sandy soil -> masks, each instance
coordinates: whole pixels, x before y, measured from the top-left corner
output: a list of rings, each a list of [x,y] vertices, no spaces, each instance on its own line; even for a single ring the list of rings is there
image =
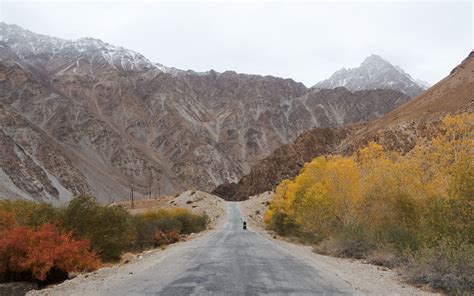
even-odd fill
[[[423,290],[405,283],[401,275],[396,271],[366,263],[362,260],[347,259],[321,255],[313,252],[311,246],[291,242],[282,237],[277,236],[273,233],[264,229],[263,220],[263,215],[268,207],[268,202],[271,200],[272,192],[267,192],[262,194],[251,197],[249,200],[242,202],[241,207],[242,213],[248,224],[249,228],[257,232],[261,235],[271,240],[291,252],[295,252],[331,273],[335,274],[346,281],[355,289],[367,295],[441,295],[432,292]]]

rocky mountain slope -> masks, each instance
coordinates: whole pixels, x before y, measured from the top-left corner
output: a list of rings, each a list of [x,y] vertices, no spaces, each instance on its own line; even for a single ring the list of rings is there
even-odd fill
[[[252,164],[282,145],[292,142],[299,134],[316,127],[333,127],[376,118],[408,100],[408,96],[394,90],[368,90],[353,92],[340,88],[330,90],[306,88],[303,84],[287,79],[265,76],[239,74],[229,71],[223,73],[183,71],[151,62],[141,54],[94,39],[86,38],[72,41],[36,34],[16,26],[0,23],[0,88],[2,152],[0,175],[0,198],[31,198],[62,203],[78,192],[89,191],[103,201],[127,198],[132,186],[139,197],[150,192],[167,194],[190,188],[209,190],[224,182],[234,182],[249,172]]]
[[[316,84],[314,87],[319,88],[327,88],[344,87],[353,91],[369,89],[392,89],[400,91],[412,97],[416,96],[428,88],[427,83],[420,80],[413,79],[409,74],[405,72],[399,67],[391,64],[377,55],[371,55],[364,60],[359,67],[347,69],[343,68],[336,72],[329,78]]]
[[[302,134],[293,143],[285,145],[276,150],[272,154],[256,163],[249,174],[241,178],[238,183],[229,183],[223,184],[215,189],[214,193],[228,200],[245,200],[250,196],[274,189],[281,180],[295,176],[305,163],[317,156],[327,154],[349,154],[364,146],[371,141],[375,141],[383,145],[386,149],[408,151],[413,148],[418,139],[431,137],[439,132],[439,125],[441,120],[445,115],[463,112],[474,112],[474,52],[471,52],[468,57],[445,78],[416,98],[404,104],[383,116],[368,123],[337,128],[331,128],[323,129],[317,128]]]
[[[256,195],[274,189],[280,181],[297,175],[305,163],[320,155],[329,154],[336,149],[338,145],[356,129],[355,127],[342,127],[338,128],[317,128],[304,133],[301,135],[292,143],[284,145],[277,149],[267,157],[257,162],[252,168],[249,174],[242,177],[238,183],[232,182],[227,182],[215,188],[212,193],[221,197],[227,200],[245,200],[250,196]]]

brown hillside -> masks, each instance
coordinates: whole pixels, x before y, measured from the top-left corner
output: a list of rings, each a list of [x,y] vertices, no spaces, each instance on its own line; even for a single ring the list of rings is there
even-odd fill
[[[295,176],[301,169],[305,163],[318,156],[330,153],[335,150],[342,140],[351,134],[356,127],[346,128],[332,128],[314,129],[299,136],[293,143],[285,145],[277,149],[268,157],[260,161],[252,168],[251,172],[240,179],[239,183],[226,183],[217,187],[212,193],[228,200],[245,200],[250,196],[267,191],[272,190],[281,180]]]
[[[292,142],[301,134],[314,128],[337,127],[380,117],[411,98],[404,93],[393,89],[373,89],[352,92],[344,88],[328,89],[311,89],[293,80],[267,76],[241,74],[231,71],[220,73],[213,71],[199,73],[168,68],[151,62],[141,54],[94,39],[65,40],[34,33],[16,26],[0,22],[0,102],[26,120],[67,152],[66,156],[87,186],[82,186],[104,203],[127,197],[132,186],[139,196],[146,196],[149,191],[172,194],[191,188],[208,191],[225,182],[234,182],[250,171],[251,166],[281,146]],[[57,168],[55,159],[35,160],[44,170],[45,177],[34,179],[38,185],[29,187],[16,180],[18,171],[0,168],[0,196],[6,198],[25,198],[32,196],[38,200],[66,201],[76,193],[64,179],[62,168]],[[0,130],[22,149],[35,145],[24,138],[20,127],[8,127],[0,126]],[[14,158],[16,153],[11,148],[0,146]],[[52,187],[49,191],[41,189]]]
[[[442,118],[448,114],[454,114],[462,112],[473,112],[474,106],[474,52],[471,52],[468,56],[462,63],[452,70],[448,76],[420,95],[383,116],[373,121],[365,127],[359,130],[352,136],[343,141],[337,151],[341,153],[348,153],[356,150],[370,141],[376,141],[383,145],[386,149],[406,151],[412,148],[418,138],[423,137],[429,137],[438,132],[438,126]]]
[[[474,52],[471,52],[468,57],[445,78],[417,97],[381,117],[366,124],[354,125],[348,127],[328,129],[314,129],[301,135],[295,142],[283,146],[255,165],[249,174],[240,179],[238,183],[223,184],[216,188],[213,193],[230,200],[243,200],[250,196],[255,195],[273,189],[281,180],[295,176],[299,171],[304,163],[319,155],[335,153],[349,154],[365,145],[370,141],[375,141],[383,145],[386,149],[393,150],[409,151],[419,138],[429,138],[439,132],[439,124],[444,115],[465,112],[473,112],[474,92]]]
[[[458,66],[452,70],[450,74],[445,78],[414,99],[400,106],[379,119],[372,121],[376,124],[371,125],[371,130],[377,129],[388,125],[413,121],[425,121],[436,120],[445,114],[458,112],[472,108],[472,104],[474,100],[474,51],[472,51],[466,59]]]

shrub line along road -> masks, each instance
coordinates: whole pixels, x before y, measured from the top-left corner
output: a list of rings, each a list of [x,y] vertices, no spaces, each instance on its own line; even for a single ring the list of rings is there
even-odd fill
[[[297,255],[293,254],[253,231],[242,229],[243,221],[241,215],[239,203],[229,202],[227,206],[227,220],[223,228],[214,233],[178,245],[165,256],[152,264],[146,264],[132,273],[109,279],[105,278],[102,282],[95,284],[91,292],[84,286],[87,295],[243,295],[355,295],[359,294],[348,283]],[[81,285],[77,285],[77,292],[81,291]]]

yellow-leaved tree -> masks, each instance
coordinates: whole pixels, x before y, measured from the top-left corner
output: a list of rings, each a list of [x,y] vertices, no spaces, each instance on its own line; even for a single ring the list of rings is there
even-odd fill
[[[352,156],[320,156],[306,164],[298,176],[290,180],[285,180],[278,185],[265,219],[267,226],[283,234],[311,238],[312,242],[331,241],[337,255],[367,254],[376,249],[390,250],[402,257],[409,253],[414,255],[419,265],[431,269],[430,275],[446,289],[457,289],[462,291],[471,284],[462,275],[467,273],[474,274],[474,158],[474,113],[445,116],[440,134],[432,139],[420,139],[416,146],[406,154],[385,151],[381,145],[371,142]]]

